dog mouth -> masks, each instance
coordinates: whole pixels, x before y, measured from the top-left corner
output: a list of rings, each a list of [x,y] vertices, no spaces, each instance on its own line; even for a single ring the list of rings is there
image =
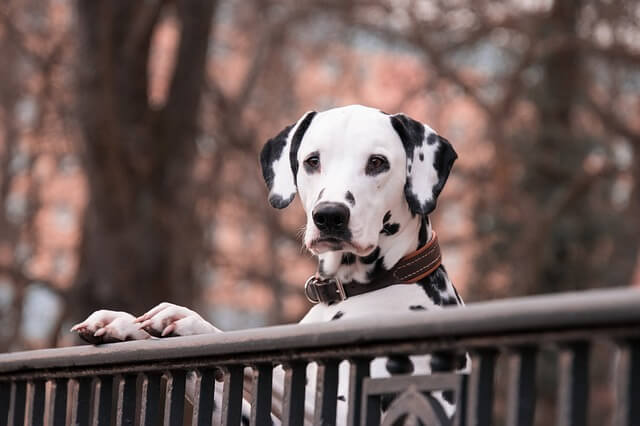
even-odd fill
[[[358,244],[351,241],[336,237],[320,237],[312,240],[308,245],[308,249],[314,254],[318,254],[330,251],[347,251],[352,252],[357,255],[365,255],[370,252],[375,248],[372,246],[363,247]]]

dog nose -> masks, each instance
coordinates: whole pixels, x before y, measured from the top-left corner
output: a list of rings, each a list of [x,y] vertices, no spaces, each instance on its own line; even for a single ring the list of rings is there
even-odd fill
[[[344,231],[347,229],[350,213],[348,208],[342,203],[324,202],[317,205],[312,214],[314,222],[318,229],[323,232],[330,233],[339,233]]]

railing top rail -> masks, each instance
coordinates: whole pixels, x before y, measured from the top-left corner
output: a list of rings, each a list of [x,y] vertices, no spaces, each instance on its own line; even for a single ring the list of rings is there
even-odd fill
[[[135,341],[99,346],[82,346],[0,354],[0,373],[9,373],[33,369],[66,368],[111,364],[177,360],[197,357],[241,354],[274,351],[298,351],[330,346],[350,345],[444,338],[453,338],[573,329],[588,329],[592,327],[640,326],[640,290],[627,288],[514,298],[471,304],[464,309],[452,308],[437,311],[382,315],[364,319],[343,319],[326,323],[286,325],[206,335],[142,341]]]

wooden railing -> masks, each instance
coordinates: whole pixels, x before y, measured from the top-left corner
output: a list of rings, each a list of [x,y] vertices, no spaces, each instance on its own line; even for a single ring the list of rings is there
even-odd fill
[[[616,371],[609,388],[612,398],[609,425],[640,425],[640,292],[627,288],[524,298],[472,304],[466,307],[374,317],[315,324],[281,326],[218,334],[22,352],[0,355],[0,425],[178,425],[241,424],[244,410],[250,424],[261,425],[281,421],[288,425],[345,423],[351,425],[402,424],[406,421],[423,424],[491,425],[498,417],[508,425],[532,425],[536,414],[536,374],[541,350],[553,354],[557,368],[557,390],[555,394],[555,422],[559,425],[586,425],[591,390],[590,357],[594,343],[604,341],[614,349],[607,364]],[[370,378],[372,359],[385,356],[398,365],[410,355],[433,355],[444,368],[433,362],[434,374],[402,374],[402,368],[387,378]],[[451,363],[441,361],[470,354],[473,366],[469,375],[452,372]],[[448,391],[455,399],[458,408],[450,418],[434,398],[438,391]],[[496,362],[507,360],[504,398],[496,402]],[[282,387],[277,386],[276,365],[283,366]],[[340,364],[349,369],[348,378],[339,374]],[[339,396],[343,380],[348,380],[348,391]]]

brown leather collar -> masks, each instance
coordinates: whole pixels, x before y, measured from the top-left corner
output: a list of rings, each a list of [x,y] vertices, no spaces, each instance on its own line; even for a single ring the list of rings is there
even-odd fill
[[[309,278],[305,284],[305,296],[313,303],[328,303],[345,300],[350,297],[381,289],[396,284],[409,284],[417,282],[434,272],[441,265],[441,253],[436,233],[432,232],[432,238],[426,245],[402,258],[389,270],[375,277],[371,282],[365,283],[352,282],[343,284],[336,278],[322,278],[316,275]]]

